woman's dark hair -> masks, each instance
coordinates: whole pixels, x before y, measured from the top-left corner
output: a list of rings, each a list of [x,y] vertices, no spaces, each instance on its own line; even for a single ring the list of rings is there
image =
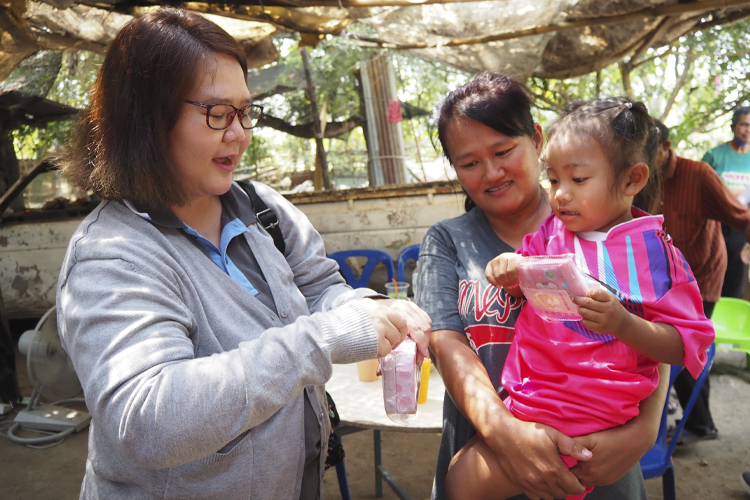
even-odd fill
[[[225,54],[237,60],[245,75],[247,71],[246,58],[240,45],[225,31],[216,24],[197,14],[174,9],[161,9],[133,19],[123,26],[109,46],[92,92],[90,105],[84,110],[73,140],[58,163],[64,173],[83,189],[90,190],[103,199],[127,199],[153,206],[183,205],[187,200],[187,193],[168,152],[168,134],[176,123],[184,100],[203,76],[201,70],[206,62],[220,54]]]
[[[447,128],[454,119],[461,117],[469,118],[509,137],[531,136],[535,134],[534,121],[531,113],[532,95],[526,86],[504,75],[494,72],[483,72],[462,86],[449,93],[441,106],[437,120],[438,136],[444,155],[453,164],[447,146]],[[467,194],[465,205],[467,211],[476,206]]]
[[[645,187],[636,196],[632,204],[648,212],[653,212],[658,206],[661,188],[661,177],[659,169],[655,168],[655,161],[659,140],[659,132],[644,103],[621,97],[572,102],[567,105],[558,120],[549,128],[548,143],[552,141],[555,135],[562,132],[577,135],[585,135],[599,142],[612,167],[614,176],[613,188],[620,181],[630,167],[636,163],[643,162],[649,167],[649,180]]]

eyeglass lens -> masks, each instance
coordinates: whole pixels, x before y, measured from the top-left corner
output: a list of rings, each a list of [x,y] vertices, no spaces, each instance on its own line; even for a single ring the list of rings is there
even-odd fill
[[[246,129],[251,129],[256,125],[260,116],[260,110],[256,107],[250,106],[237,110],[229,105],[212,105],[208,114],[208,122],[210,127],[216,129],[223,129],[229,127],[234,118],[235,111],[241,115],[242,121],[241,126]]]

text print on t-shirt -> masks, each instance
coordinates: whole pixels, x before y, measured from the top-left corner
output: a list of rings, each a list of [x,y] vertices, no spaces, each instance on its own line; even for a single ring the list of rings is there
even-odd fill
[[[475,351],[487,344],[502,343],[510,343],[513,337],[515,318],[516,314],[511,313],[520,309],[524,301],[500,292],[500,289],[488,284],[483,288],[483,283],[476,280],[460,280],[459,285],[458,309],[461,316],[465,332],[470,341],[472,347]],[[515,316],[510,320],[511,315]]]

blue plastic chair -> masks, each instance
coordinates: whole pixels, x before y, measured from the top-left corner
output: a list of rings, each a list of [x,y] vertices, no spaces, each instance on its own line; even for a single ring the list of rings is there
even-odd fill
[[[389,282],[393,280],[395,275],[393,260],[389,254],[381,250],[363,249],[358,250],[348,250],[331,253],[328,257],[335,260],[339,265],[341,271],[347,283],[354,288],[364,288],[368,287],[370,278],[377,264],[380,263],[384,264],[387,272],[387,278]],[[352,270],[347,261],[351,257],[366,257],[367,261],[359,278],[356,278]]]
[[[672,456],[679,437],[683,430],[686,421],[699,395],[701,387],[709,373],[714,357],[716,347],[713,342],[707,350],[708,359],[705,366],[698,378],[682,417],[677,424],[672,438],[668,442],[667,435],[668,428],[667,424],[669,395],[667,398],[664,407],[657,439],[654,447],[641,458],[640,463],[644,479],[650,479],[662,476],[663,492],[663,500],[676,500],[676,482],[674,466]],[[672,366],[670,376],[670,389],[679,372],[684,367],[678,366]]]
[[[402,250],[399,255],[397,261],[397,277],[398,281],[405,282],[404,276],[406,262],[410,259],[416,260],[417,262],[420,248],[420,244],[416,244],[407,247]]]

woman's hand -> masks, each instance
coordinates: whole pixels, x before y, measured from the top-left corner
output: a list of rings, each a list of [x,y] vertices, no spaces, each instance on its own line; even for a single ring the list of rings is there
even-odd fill
[[[506,252],[496,257],[489,262],[486,267],[485,274],[489,282],[497,288],[505,288],[506,292],[516,297],[523,297],[522,293],[519,287],[519,278],[517,268],[517,262],[520,256],[511,252]]]
[[[428,349],[432,322],[428,315],[411,301],[390,299],[362,299],[362,303],[369,314],[378,337],[378,358],[386,355],[408,335],[417,343],[418,356],[417,362],[430,355]]]
[[[530,422],[525,422],[513,419],[511,424],[500,433],[494,433],[490,436],[482,435],[488,445],[494,452],[498,463],[510,480],[523,490],[524,494],[532,500],[542,499],[565,498],[570,495],[583,493],[585,488],[563,463],[560,454],[569,455],[580,461],[591,459],[591,453],[575,440],[546,425]]]
[[[583,487],[563,463],[559,455],[563,453],[580,460],[587,460],[587,455],[577,443],[578,439],[574,440],[549,427],[534,423],[522,422],[513,417],[498,395],[480,359],[471,348],[465,334],[453,330],[439,330],[432,332],[431,347],[433,361],[440,372],[447,390],[459,411],[466,416],[493,452],[498,463],[510,480],[516,484],[531,500],[554,498],[562,498],[584,491]]]
[[[645,453],[653,447],[657,436],[667,391],[670,372],[670,365],[663,364],[659,366],[660,382],[656,390],[640,404],[640,414],[622,426],[575,438],[593,453],[592,459],[581,463],[570,469],[584,486],[600,486],[614,483],[631,470]]]

